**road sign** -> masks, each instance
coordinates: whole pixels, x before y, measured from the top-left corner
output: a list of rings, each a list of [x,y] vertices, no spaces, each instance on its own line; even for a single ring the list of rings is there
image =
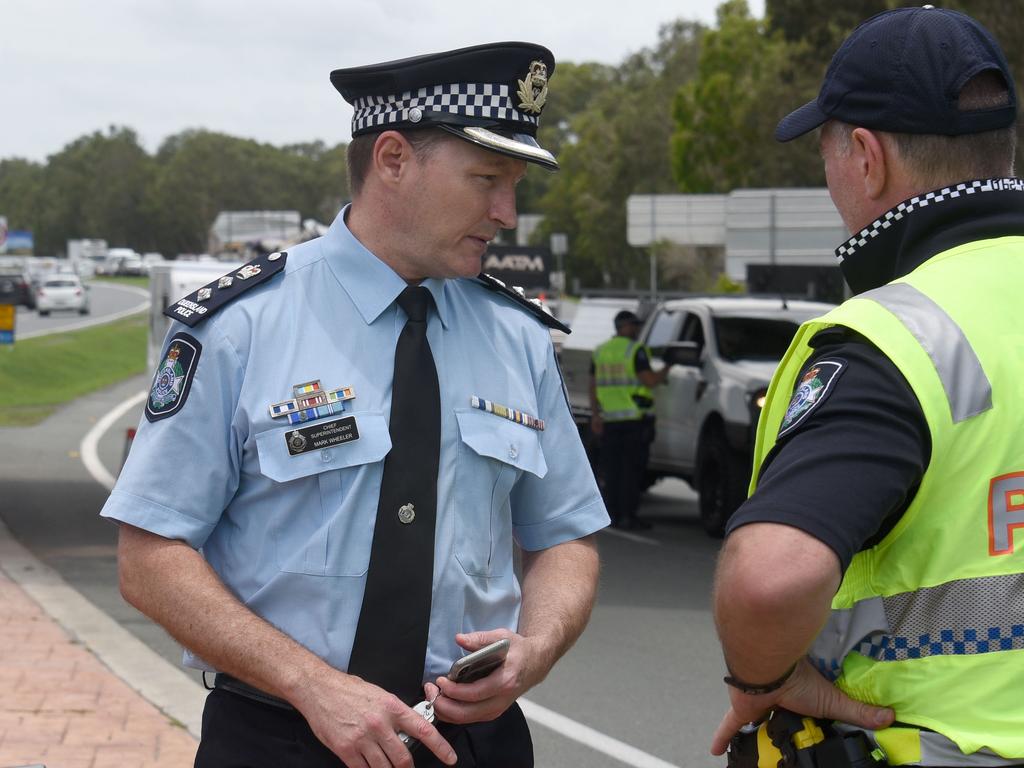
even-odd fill
[[[14,339],[16,309],[15,305],[7,304],[0,304],[0,344],[14,344]]]

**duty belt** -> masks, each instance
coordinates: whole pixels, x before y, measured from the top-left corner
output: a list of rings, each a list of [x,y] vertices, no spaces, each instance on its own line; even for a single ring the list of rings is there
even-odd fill
[[[225,673],[217,673],[214,678],[214,688],[224,690],[250,699],[258,702],[286,710],[296,711],[294,707],[287,701],[267,693]]]

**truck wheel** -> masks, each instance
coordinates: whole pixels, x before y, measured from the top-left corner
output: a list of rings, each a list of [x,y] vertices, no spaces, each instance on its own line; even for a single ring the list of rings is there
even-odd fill
[[[728,520],[745,498],[749,480],[743,457],[729,446],[721,429],[712,428],[707,433],[700,450],[698,462],[696,483],[699,496],[699,512],[702,525],[708,534],[717,538],[722,538]]]

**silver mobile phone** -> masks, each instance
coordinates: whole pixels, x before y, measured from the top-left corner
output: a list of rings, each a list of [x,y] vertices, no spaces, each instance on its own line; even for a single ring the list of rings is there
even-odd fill
[[[458,683],[469,683],[483,678],[496,668],[501,665],[507,656],[510,645],[509,639],[503,639],[470,653],[454,662],[447,676],[452,681]]]

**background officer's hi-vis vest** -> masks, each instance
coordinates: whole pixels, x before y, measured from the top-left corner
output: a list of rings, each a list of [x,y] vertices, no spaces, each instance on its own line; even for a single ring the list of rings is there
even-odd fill
[[[894,529],[879,544],[854,556],[832,604],[832,616],[811,648],[810,658],[852,698],[894,708],[897,721],[927,729],[891,728],[874,734],[894,765],[995,765],[1024,762],[1024,537],[1013,534],[1024,521],[1024,237],[1006,237],[967,244],[939,254],[906,277],[853,298],[831,312],[802,326],[774,377],[758,429],[751,493],[762,462],[773,446],[801,368],[812,352],[807,344],[816,332],[833,325],[844,325],[866,336],[899,368],[919,400],[931,432],[931,460],[912,503]]]
[[[641,408],[634,399],[634,395],[653,403],[653,396],[650,390],[638,381],[635,366],[635,356],[640,343],[625,336],[615,336],[599,346],[593,353],[597,399],[601,409],[602,418],[606,421],[625,421],[641,419],[648,409]]]

